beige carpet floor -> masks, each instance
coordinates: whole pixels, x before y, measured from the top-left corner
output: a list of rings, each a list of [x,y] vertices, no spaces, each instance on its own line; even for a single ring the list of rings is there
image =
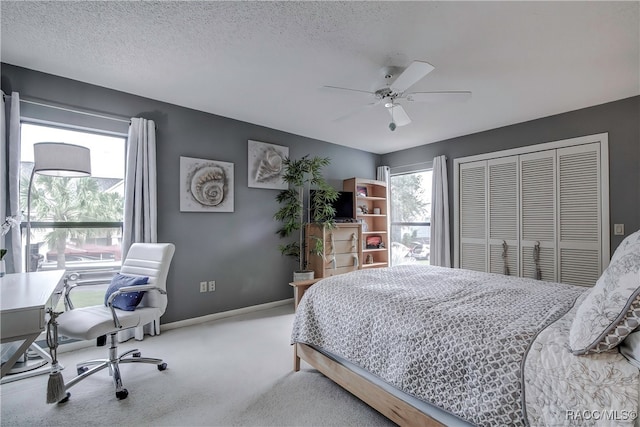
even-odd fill
[[[161,372],[153,365],[124,364],[121,368],[123,382],[129,393],[129,398],[119,401],[115,396],[111,378],[105,370],[82,381],[70,389],[71,399],[65,404],[46,404],[47,374],[0,385],[0,425],[5,426],[290,426],[390,426],[395,425],[303,362],[302,371],[292,372],[292,349],[289,343],[293,314],[291,304],[194,325],[165,331],[160,336],[148,337],[139,342],[132,340],[120,344],[120,351],[139,347],[143,356],[162,357],[168,364],[168,370]],[[66,381],[74,376],[76,362],[107,356],[107,347],[90,347],[59,354],[59,360],[67,367],[63,373]]]

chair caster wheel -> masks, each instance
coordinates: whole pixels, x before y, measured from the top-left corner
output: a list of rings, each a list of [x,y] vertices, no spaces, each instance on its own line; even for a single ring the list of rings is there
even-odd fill
[[[132,357],[137,357],[137,358],[141,357],[141,352],[134,352],[133,354],[132,352]]]
[[[116,391],[116,397],[120,400],[126,399],[128,395],[128,390],[126,389],[121,390],[123,391]]]
[[[77,370],[78,375],[80,375],[88,371],[89,369],[88,367],[84,366],[82,367],[78,367]]]
[[[167,363],[162,363],[158,365],[157,366],[157,367],[159,371],[163,371],[167,369]]]
[[[70,396],[70,394],[71,393],[67,392],[65,397],[56,403],[60,404],[65,403],[69,400]]]

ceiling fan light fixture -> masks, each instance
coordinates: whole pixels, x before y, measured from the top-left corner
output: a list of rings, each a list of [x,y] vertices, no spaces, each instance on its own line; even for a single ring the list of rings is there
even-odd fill
[[[409,88],[430,73],[435,68],[430,64],[424,61],[414,61],[403,69],[396,67],[386,67],[383,72],[387,85],[373,92],[332,86],[324,86],[325,89],[350,92],[356,92],[366,94],[375,98],[375,102],[365,105],[367,107],[383,104],[391,115],[391,122],[388,127],[393,132],[396,127],[408,125],[412,121],[403,107],[404,101],[411,103],[418,102],[428,102],[463,101],[470,98],[472,92],[466,91],[417,92],[407,92]],[[354,114],[351,113],[335,120],[341,120]],[[398,74],[393,82],[390,80]]]

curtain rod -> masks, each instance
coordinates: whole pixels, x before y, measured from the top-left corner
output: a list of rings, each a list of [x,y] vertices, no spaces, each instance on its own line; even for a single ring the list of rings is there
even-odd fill
[[[398,165],[391,168],[397,167],[396,168],[410,167],[415,166],[431,166],[433,163],[432,159],[431,161],[417,162],[415,163]]]
[[[49,108],[56,109],[68,112],[90,116],[98,118],[110,120],[125,123],[130,124],[130,120],[122,119],[89,112],[72,109],[34,101],[26,99],[21,98],[20,102],[44,107]],[[3,95],[4,99],[12,97],[9,95]]]
[[[433,160],[428,160],[430,161],[419,162],[408,164],[398,165],[394,167],[398,168],[408,167],[415,166],[423,166],[431,165],[433,164]],[[445,156],[445,160],[448,160],[448,157]]]

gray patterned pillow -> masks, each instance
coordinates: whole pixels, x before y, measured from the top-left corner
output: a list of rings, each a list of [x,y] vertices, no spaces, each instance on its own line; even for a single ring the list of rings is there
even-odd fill
[[[615,252],[609,265],[588,295],[579,306],[570,331],[569,342],[572,353],[578,355],[603,352],[616,347],[628,335],[640,325],[640,242],[635,233],[627,238]]]

